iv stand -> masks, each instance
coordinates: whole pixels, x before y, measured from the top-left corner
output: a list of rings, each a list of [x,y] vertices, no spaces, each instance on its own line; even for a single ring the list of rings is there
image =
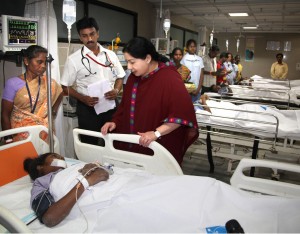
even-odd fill
[[[53,127],[52,102],[52,98],[51,79],[51,62],[55,59],[53,59],[51,54],[48,54],[47,58],[46,59],[47,67],[46,71],[47,83],[47,104],[48,122],[48,127],[49,145],[49,152],[54,153],[54,144],[53,131]]]

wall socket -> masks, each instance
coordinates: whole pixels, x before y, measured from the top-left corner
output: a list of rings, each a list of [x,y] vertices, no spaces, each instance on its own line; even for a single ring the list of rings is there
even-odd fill
[[[300,63],[296,63],[296,71],[300,71]]]

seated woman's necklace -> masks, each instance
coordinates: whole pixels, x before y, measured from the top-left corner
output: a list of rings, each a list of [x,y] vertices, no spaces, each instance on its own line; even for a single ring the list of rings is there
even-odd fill
[[[39,98],[40,90],[41,79],[39,75],[38,80],[38,90],[35,101],[34,105],[32,105],[32,99],[30,90],[28,84],[26,77],[26,71],[24,74],[24,78],[26,86],[26,87],[28,94],[30,103],[31,113],[35,113],[34,112],[36,108],[37,103]]]

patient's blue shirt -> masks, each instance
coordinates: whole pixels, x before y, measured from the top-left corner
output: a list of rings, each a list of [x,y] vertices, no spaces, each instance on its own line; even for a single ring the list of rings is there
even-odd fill
[[[52,180],[56,174],[62,170],[62,169],[59,170],[55,172],[52,172],[36,179],[33,184],[33,186],[31,192],[31,198],[30,203],[32,208],[35,212],[39,220],[42,222],[42,218],[44,214],[48,209],[54,201],[53,197],[52,196],[49,192],[49,187]]]

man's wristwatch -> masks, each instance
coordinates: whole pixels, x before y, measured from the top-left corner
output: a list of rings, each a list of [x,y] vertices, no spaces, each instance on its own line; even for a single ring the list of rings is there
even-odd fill
[[[157,129],[154,133],[157,138],[160,138],[161,136],[161,134]]]

